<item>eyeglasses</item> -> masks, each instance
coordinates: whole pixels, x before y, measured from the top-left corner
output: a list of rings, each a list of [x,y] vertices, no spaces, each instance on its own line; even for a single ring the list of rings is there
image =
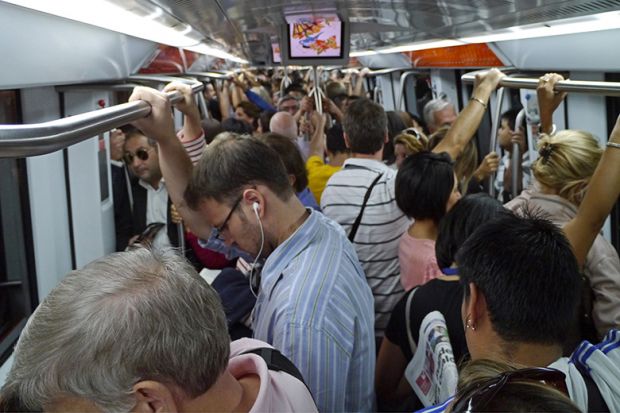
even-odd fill
[[[465,388],[461,396],[456,398],[453,404],[451,411],[458,412],[469,412],[480,411],[486,407],[508,382],[525,380],[542,382],[562,392],[568,396],[568,392],[565,381],[565,374],[558,370],[549,368],[528,368],[505,372],[484,382],[469,388]]]
[[[131,165],[136,157],[141,160],[145,161],[149,159],[149,153],[148,149],[143,148],[139,148],[136,152],[135,155],[129,152],[126,152],[123,157],[124,160],[126,164]]]
[[[216,227],[214,227],[216,233],[215,234],[217,238],[222,239],[222,234],[227,228],[228,221],[229,221],[233,213],[236,209],[240,203],[243,198],[242,194],[236,201],[227,216],[224,221],[220,226]]]

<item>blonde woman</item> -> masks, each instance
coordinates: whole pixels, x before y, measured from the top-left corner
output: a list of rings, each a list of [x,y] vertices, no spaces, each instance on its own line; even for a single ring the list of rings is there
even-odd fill
[[[562,226],[575,217],[603,151],[595,137],[587,132],[572,130],[564,130],[552,136],[543,134],[539,140],[538,146],[539,158],[532,164],[532,172],[537,182],[531,190],[526,190],[505,206],[510,209],[519,212],[525,208],[543,211],[557,226]],[[592,315],[595,328],[600,338],[605,335],[610,328],[620,328],[620,260],[614,247],[602,236],[598,235],[588,253],[583,270],[589,281],[594,293]],[[563,79],[558,75],[550,75],[549,80],[542,82],[540,87],[553,89],[553,83]],[[541,106],[545,105],[545,95],[541,99]],[[553,99],[558,99],[553,95],[547,95]]]
[[[394,138],[395,163],[399,169],[402,163],[407,156],[426,150],[428,147],[428,139],[422,134],[416,131],[418,135],[414,135],[414,131],[413,128],[408,128]]]
[[[478,166],[478,152],[474,141],[470,140],[455,161],[454,169],[459,183],[459,189],[462,195],[480,192],[482,191],[481,182],[498,169],[500,157],[494,151],[485,156],[482,162]],[[449,127],[443,127],[431,135],[429,143],[430,148],[434,148],[442,141],[449,131]]]
[[[535,367],[525,367],[484,359],[469,362],[460,373],[457,394],[447,411],[453,412],[468,411],[503,412],[580,412],[579,408],[569,398],[566,386],[564,373],[556,369]]]

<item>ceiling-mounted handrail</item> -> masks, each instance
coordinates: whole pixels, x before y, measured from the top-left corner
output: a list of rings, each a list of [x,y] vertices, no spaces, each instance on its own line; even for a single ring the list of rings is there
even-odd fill
[[[390,68],[374,70],[370,70],[366,75],[368,77],[378,76],[398,72],[414,72],[419,71],[416,69],[404,67],[403,67],[401,68]]]
[[[554,90],[560,92],[570,92],[594,94],[609,96],[620,96],[620,82],[587,81],[575,80],[563,80],[555,83]],[[539,78],[519,78],[507,76],[500,79],[499,87],[503,87],[521,89],[530,89],[534,90],[538,87]],[[480,71],[463,74],[461,78],[464,83],[474,83],[476,74]]]
[[[230,78],[233,73],[234,72],[227,72],[223,73],[217,72],[210,71],[206,72],[186,72],[185,75],[191,76],[195,77],[199,79],[212,79],[225,80]]]
[[[0,125],[0,158],[14,158],[34,156],[54,152],[93,137],[99,134],[150,115],[151,107],[146,101],[134,101],[60,119],[42,123],[23,125]],[[183,99],[183,95],[177,91],[167,93],[168,100],[174,104]],[[193,94],[200,92],[205,88],[201,82],[193,82],[191,85]]]

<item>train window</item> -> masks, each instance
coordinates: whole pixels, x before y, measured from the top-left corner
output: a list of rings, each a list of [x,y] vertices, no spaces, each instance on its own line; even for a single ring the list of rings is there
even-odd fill
[[[7,358],[22,329],[37,303],[31,236],[25,159],[0,159],[0,315],[0,364]],[[0,91],[0,124],[20,123],[19,102],[19,94],[15,91]]]

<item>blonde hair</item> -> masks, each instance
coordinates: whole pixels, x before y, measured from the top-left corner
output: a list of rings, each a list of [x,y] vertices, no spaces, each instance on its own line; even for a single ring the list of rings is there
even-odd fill
[[[532,172],[539,183],[556,191],[558,195],[578,206],[581,202],[590,180],[598,164],[603,152],[596,138],[589,132],[573,130],[564,130],[552,136],[542,134],[538,144],[539,158],[532,164]]]
[[[393,145],[402,144],[405,148],[409,156],[410,155],[415,154],[427,150],[428,146],[428,139],[424,135],[420,134],[419,139],[415,136],[411,134],[407,133],[400,133],[394,138]]]
[[[488,403],[481,411],[510,411],[533,412],[579,412],[578,407],[572,402],[568,396],[550,385],[544,384],[534,379],[515,379],[507,382]],[[525,368],[524,366],[485,359],[480,359],[468,362],[461,371],[459,377],[455,401],[474,389],[484,385],[491,379],[503,373]],[[447,411],[452,412],[453,404]]]
[[[459,190],[463,196],[467,194],[468,185],[478,165],[478,152],[475,144],[473,140],[470,140],[464,148],[462,152],[455,161],[454,168],[459,184]],[[429,145],[431,149],[437,146],[445,137],[449,129],[447,126],[441,128],[431,135]]]

